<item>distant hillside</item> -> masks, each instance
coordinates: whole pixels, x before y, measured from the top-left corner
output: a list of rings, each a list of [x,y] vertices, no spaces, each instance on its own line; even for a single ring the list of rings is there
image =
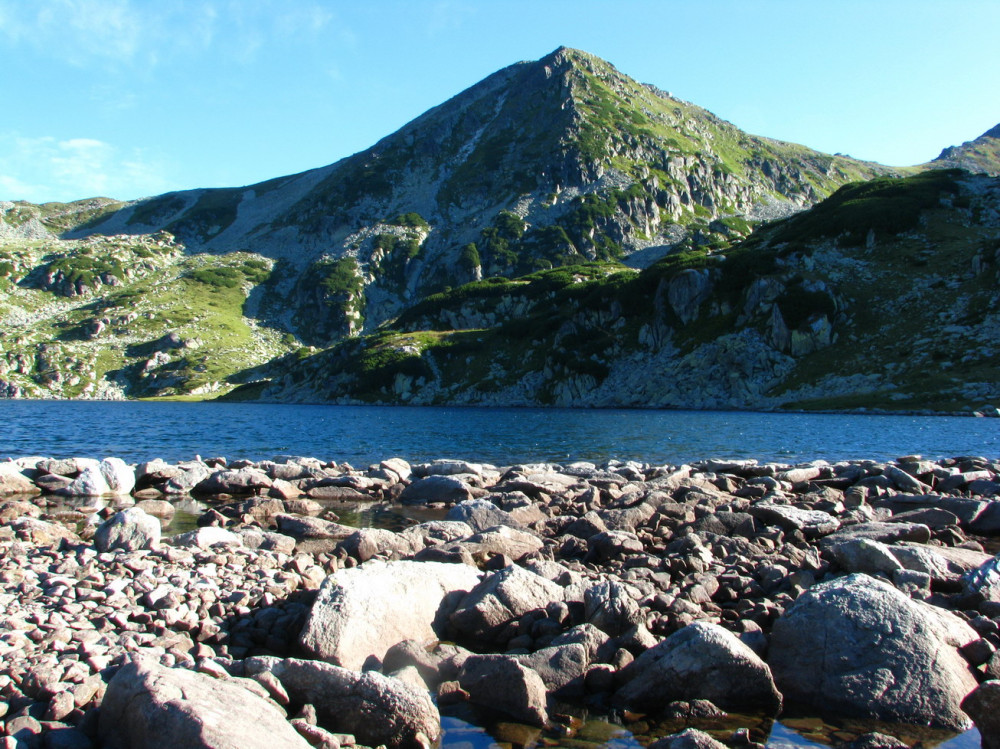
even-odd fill
[[[280,280],[259,309],[311,345],[325,345],[358,332],[371,331],[423,296],[485,276],[512,277],[540,269],[595,260],[624,261],[641,268],[675,248],[720,244],[748,235],[754,221],[784,216],[813,204],[846,182],[894,172],[887,168],[747,134],[701,108],[628,78],[607,62],[577,50],[560,49],[540,60],[507,67],[425,114],[363,152],[323,168],[246,187],[172,193],[125,206],[96,225],[71,235],[170,232],[190,252],[252,251],[277,261]]]
[[[992,343],[1000,338],[1000,179],[970,176],[958,171],[935,171],[905,179],[882,179],[845,187],[809,211],[772,224],[719,254],[702,249],[675,254],[640,272],[604,263],[540,272],[518,280],[491,279],[428,298],[378,334],[342,344],[302,361],[256,395],[268,399],[308,401],[738,408],[904,409],[969,410],[1000,399],[1000,360]]]
[[[1000,123],[973,141],[966,142],[959,146],[953,146],[944,149],[937,159],[928,164],[934,168],[960,168],[975,174],[985,174],[993,176],[1000,176]]]
[[[888,168],[745,133],[701,108],[626,77],[608,63],[583,52],[562,48],[542,59],[506,67],[366,149],[332,165],[246,187],[182,191],[126,203],[104,198],[41,205],[0,201],[0,395],[11,397],[210,397],[253,382],[239,394],[279,398],[342,398],[378,401],[767,406],[803,400],[806,389],[780,394],[808,359],[806,338],[826,344],[824,328],[808,333],[796,311],[768,322],[734,312],[759,274],[765,306],[773,314],[773,294],[816,301],[812,286],[766,268],[779,227],[824,225],[828,243],[841,227],[859,243],[850,217],[874,205],[873,239],[880,248],[900,206],[919,193],[919,214],[951,227],[967,222],[986,238],[992,204],[966,178],[952,175],[958,202],[949,208],[932,189],[939,177],[899,181],[930,167]],[[943,153],[955,160],[985,159],[997,132]],[[826,313],[833,347],[851,329],[838,307]],[[847,393],[849,386],[830,379],[829,393]],[[865,188],[904,196],[884,200]],[[821,387],[811,374],[801,387]],[[893,272],[918,273],[904,264]],[[959,242],[957,255],[973,251]]]

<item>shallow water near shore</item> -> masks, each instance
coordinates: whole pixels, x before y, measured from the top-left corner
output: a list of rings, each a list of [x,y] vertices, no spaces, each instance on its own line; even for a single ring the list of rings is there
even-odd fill
[[[47,401],[5,401],[0,404],[0,458],[35,454],[50,457],[120,457],[131,463],[159,457],[169,461],[215,456],[261,460],[287,455],[308,456],[362,467],[389,457],[402,457],[414,463],[449,456],[507,466],[511,463],[628,460],[662,464],[717,457],[793,463],[806,460],[866,458],[883,460],[916,453],[928,458],[1000,454],[1000,419],[942,416],[635,410],[347,406],[152,402]]]

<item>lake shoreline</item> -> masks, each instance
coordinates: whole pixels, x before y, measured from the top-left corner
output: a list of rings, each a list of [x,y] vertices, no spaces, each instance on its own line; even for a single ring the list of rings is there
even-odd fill
[[[989,710],[980,706],[1000,672],[1000,595],[982,572],[1000,564],[988,552],[1000,535],[1000,461],[984,458],[780,462],[708,459],[675,466],[624,461],[501,466],[449,458],[413,464],[391,457],[363,469],[322,460],[145,462],[29,459],[0,463],[0,572],[6,633],[0,637],[0,718],[9,734],[58,732],[82,746],[125,739],[143,720],[121,721],[115,707],[129,694],[158,705],[164,683],[201,695],[173,718],[178,736],[209,713],[261,714],[290,745],[423,747],[441,731],[438,710],[491,710],[533,743],[577,734],[581,715],[612,715],[644,743],[688,728],[731,747],[761,747],[785,708],[803,703],[835,714],[866,715],[904,743],[929,739],[912,725],[929,722],[967,741],[970,714],[990,736]],[[853,702],[808,690],[841,677],[809,659],[813,631],[848,632]],[[412,521],[399,531],[343,526],[337,511],[362,502],[434,510],[444,519]],[[393,732],[383,734],[329,702],[338,689],[364,693],[368,712],[394,705]],[[193,498],[204,504],[195,529],[168,539],[160,531],[177,501]],[[872,626],[856,618],[874,609],[910,633],[899,639],[883,634],[875,652],[856,643]],[[934,684],[902,680],[889,690],[877,679],[889,656],[898,674],[934,672]],[[50,514],[54,495],[71,503]],[[683,651],[684,673],[673,672]]]
[[[48,403],[177,403],[259,405],[276,406],[336,406],[374,408],[443,409],[465,409],[474,411],[482,409],[531,410],[612,411],[627,411],[774,414],[882,416],[907,416],[965,418],[993,418],[1000,416],[1000,412],[983,415],[981,410],[997,408],[985,403],[982,409],[951,411],[928,409],[851,408],[846,409],[758,408],[699,408],[690,406],[662,407],[651,407],[620,405],[608,406],[550,406],[535,404],[516,404],[508,405],[456,403],[426,404],[389,403],[354,401],[283,401],[259,399],[228,399],[225,395],[220,397],[174,396],[115,399],[85,398],[20,398],[3,400]]]

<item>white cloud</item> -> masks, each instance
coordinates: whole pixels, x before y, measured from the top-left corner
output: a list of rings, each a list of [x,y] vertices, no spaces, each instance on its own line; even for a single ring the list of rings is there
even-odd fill
[[[177,188],[170,181],[161,163],[138,150],[127,153],[106,142],[89,138],[75,138],[60,140],[50,137],[27,138],[14,134],[0,134],[0,199],[39,202],[57,201],[66,202],[83,198],[100,196],[128,199],[165,192]]]

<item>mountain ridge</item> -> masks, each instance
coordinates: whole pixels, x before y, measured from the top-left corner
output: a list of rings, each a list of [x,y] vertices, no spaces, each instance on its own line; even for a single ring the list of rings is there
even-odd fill
[[[683,260],[690,288],[672,294],[715,294],[712,268],[763,225],[809,212],[853,183],[869,181],[879,189],[872,195],[857,193],[859,204],[898,207],[909,217],[912,197],[927,186],[903,189],[909,197],[882,197],[883,187],[891,192],[892,181],[946,164],[940,160],[912,168],[884,167],[744,132],[701,108],[648,84],[637,83],[609,63],[577,49],[560,48],[539,60],[513,63],[444,101],[371,146],[333,164],[237,188],[197,188],[126,203],[96,198],[67,204],[0,203],[0,322],[9,322],[10,342],[0,348],[0,392],[37,397],[182,396],[224,393],[243,383],[281,380],[288,371],[311,377],[297,364],[313,354],[336,346],[363,357],[384,349],[388,361],[408,346],[420,349],[431,338],[453,344],[459,339],[430,328],[420,344],[381,347],[380,331],[395,331],[396,320],[414,320],[412,310],[469,282],[492,289],[642,271]],[[490,329],[533,312],[534,302],[508,301],[491,312]],[[968,163],[971,157],[984,158],[981,141],[990,133],[941,155]],[[671,306],[659,287],[645,290],[648,303]],[[558,393],[547,401],[586,404],[586,399]],[[819,223],[838,221],[825,208],[814,215]],[[938,200],[920,198],[918,213]],[[697,314],[718,328],[720,317]],[[543,379],[558,379],[562,362]],[[449,312],[457,321],[466,314],[460,308]],[[603,367],[585,364],[606,379]],[[593,271],[559,270],[593,266]]]

